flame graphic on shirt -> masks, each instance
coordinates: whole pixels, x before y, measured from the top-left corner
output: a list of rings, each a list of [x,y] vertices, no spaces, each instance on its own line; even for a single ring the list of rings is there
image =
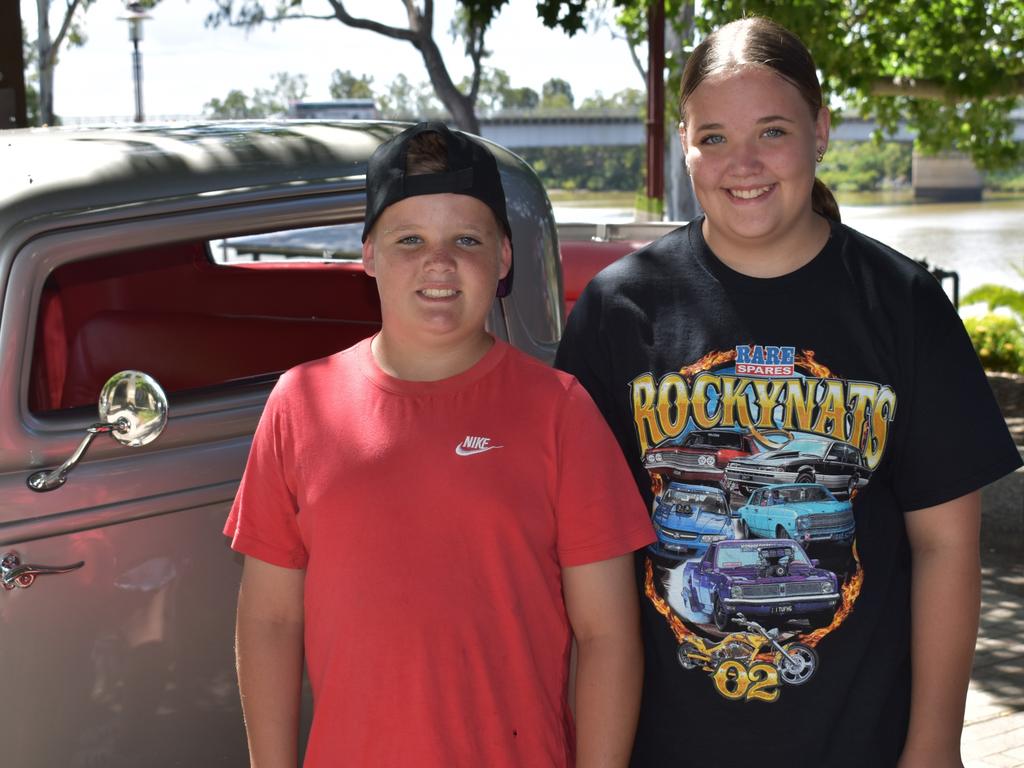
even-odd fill
[[[665,599],[658,595],[654,585],[653,566],[650,559],[646,559],[645,568],[645,594],[654,606],[656,610],[664,616],[668,622],[677,639],[681,643],[688,637],[697,635],[688,629],[683,621],[669,605]]]
[[[832,378],[833,375],[829,368],[815,360],[815,353],[811,350],[802,350],[796,357],[796,365],[804,369],[810,373],[812,377],[823,378]]]
[[[735,350],[712,352],[707,354],[694,363],[680,369],[679,374],[684,377],[690,379],[696,374],[706,371],[714,370],[715,368],[735,359],[736,355]]]

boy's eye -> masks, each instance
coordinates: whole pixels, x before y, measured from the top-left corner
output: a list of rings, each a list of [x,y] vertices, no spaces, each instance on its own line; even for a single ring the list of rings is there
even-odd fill
[[[422,241],[420,237],[416,235],[409,235],[398,240],[398,243],[404,245],[415,245],[421,243]]]
[[[462,235],[457,240],[458,244],[464,246],[471,246],[480,244],[480,240],[472,236],[468,235]]]
[[[703,145],[712,145],[717,144],[724,143],[725,137],[721,135],[715,134],[711,134],[713,135],[708,135],[701,138],[699,143]]]

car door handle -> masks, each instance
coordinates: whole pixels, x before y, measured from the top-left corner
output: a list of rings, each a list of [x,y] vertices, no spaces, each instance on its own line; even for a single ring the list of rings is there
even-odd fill
[[[37,575],[63,574],[85,566],[83,561],[63,566],[51,566],[22,563],[17,553],[7,552],[0,560],[0,586],[9,591],[18,588],[26,588],[32,585]]]

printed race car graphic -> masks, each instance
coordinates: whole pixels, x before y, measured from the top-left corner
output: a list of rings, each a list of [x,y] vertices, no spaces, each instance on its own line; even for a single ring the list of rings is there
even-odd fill
[[[736,537],[736,518],[731,512],[725,492],[717,488],[672,482],[654,501],[652,521],[658,540],[649,546],[649,550],[664,557],[680,559],[701,556],[711,543]]]
[[[840,501],[821,484],[799,483],[763,487],[754,491],[745,505],[736,510],[741,519],[741,529],[751,536],[763,538],[791,538],[806,544],[825,541],[846,544],[851,542],[855,532],[855,525],[851,502],[847,500]]]
[[[818,562],[809,559],[799,543],[791,539],[721,541],[710,545],[702,558],[688,561],[684,566],[682,582],[683,598],[694,613],[709,614],[718,630],[727,631],[731,618],[740,613],[779,620],[806,619],[814,626],[827,626],[841,597],[836,574],[818,567]]]
[[[661,473],[671,480],[718,485],[724,488],[725,468],[731,460],[757,453],[763,449],[748,434],[732,429],[692,430],[679,445],[663,444],[648,451],[644,458],[644,468],[651,472]]]
[[[797,483],[820,483],[833,492],[849,498],[862,486],[866,484],[871,473],[860,450],[852,445],[820,435],[794,432],[790,440],[778,448],[744,458],[733,460],[726,466],[726,481],[730,489],[749,494],[751,489],[770,484]]]
[[[777,340],[771,345],[744,339],[729,347],[709,350],[659,369],[639,372],[628,384],[638,457],[650,478],[653,519],[659,537],[645,559],[644,594],[678,644],[677,661],[688,674],[706,674],[716,691],[728,700],[774,702],[788,689],[808,681],[827,660],[820,642],[843,625],[854,610],[866,578],[857,549],[859,498],[883,459],[897,411],[897,392],[886,382],[838,377],[814,350]],[[705,494],[703,508],[679,501],[698,491]],[[722,514],[708,510],[722,503],[716,492],[723,492]]]

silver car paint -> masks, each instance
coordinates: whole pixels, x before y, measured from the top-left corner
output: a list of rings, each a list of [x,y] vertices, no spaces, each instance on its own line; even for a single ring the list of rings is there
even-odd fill
[[[83,408],[41,416],[28,412],[27,397],[37,305],[46,277],[62,263],[183,238],[196,239],[358,220],[362,217],[365,161],[377,144],[403,126],[383,123],[301,123],[281,122],[85,130],[6,131],[0,134],[0,556],[15,552],[23,562],[58,566],[85,560],[85,566],[68,574],[39,576],[29,588],[0,589],[0,675],[5,706],[0,722],[1,763],[22,768],[61,766],[239,766],[247,762],[233,666],[233,616],[241,563],[220,532],[244,466],[252,434],[271,384],[242,385],[214,393],[171,396],[169,426],[153,445],[132,450],[100,435],[62,489],[40,494],[27,489],[26,480],[33,470],[59,465],[75,448],[97,413]],[[488,322],[496,335],[550,362],[562,328],[561,276],[551,207],[535,175],[513,154],[495,147],[505,184],[514,235],[515,287],[510,297],[496,302]]]

